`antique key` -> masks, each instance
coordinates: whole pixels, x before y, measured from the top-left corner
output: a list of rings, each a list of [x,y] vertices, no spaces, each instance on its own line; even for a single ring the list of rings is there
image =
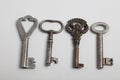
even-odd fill
[[[19,18],[17,21],[17,25],[16,23],[18,31],[21,39],[22,41],[22,49],[21,54],[22,52],[21,57],[21,63],[20,67],[23,68],[30,69],[34,69],[35,67],[35,62],[33,57],[28,57],[28,44],[29,38],[32,33],[35,29],[38,23],[37,19],[36,19],[31,16],[27,15],[27,16]],[[22,22],[26,21],[27,20],[34,23],[27,33],[25,31],[23,27]]]
[[[79,61],[79,45],[82,34],[86,33],[88,30],[88,26],[85,20],[77,18],[76,18],[69,20],[66,26],[66,31],[70,33],[73,37],[74,49],[74,60],[73,67],[77,68],[81,68],[84,67],[84,64],[80,64]]]
[[[109,66],[113,65],[113,59],[111,58],[103,58],[103,34],[104,34],[109,31],[109,27],[106,23],[102,22],[96,22],[98,23],[94,23],[91,27],[92,32],[96,33],[97,35],[97,67],[98,69],[102,69],[104,65],[109,65]],[[97,26],[101,26],[105,29],[103,30],[97,30],[96,28]]]
[[[55,20],[45,20],[41,22],[39,26],[41,28],[39,29],[46,33],[48,33],[48,38],[47,49],[46,62],[46,66],[51,66],[49,65],[53,62],[57,64],[58,62],[58,58],[54,57],[52,57],[52,50],[53,38],[53,34],[56,34],[62,32],[63,28],[63,26],[62,22]],[[61,27],[58,31],[52,30],[44,30],[42,27],[43,23],[48,23],[46,22],[53,23],[58,23]]]

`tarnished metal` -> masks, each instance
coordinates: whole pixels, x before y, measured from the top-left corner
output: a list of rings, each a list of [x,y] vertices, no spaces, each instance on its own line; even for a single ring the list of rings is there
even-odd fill
[[[91,27],[92,32],[96,33],[97,35],[97,67],[98,69],[102,69],[104,65],[109,65],[109,66],[113,65],[113,59],[111,58],[103,58],[103,34],[104,34],[109,31],[109,27],[106,23],[102,22],[96,22],[98,23],[94,23]],[[97,30],[96,28],[97,26],[101,26],[105,28],[102,30]]]
[[[86,33],[88,30],[88,26],[85,20],[79,18],[75,18],[70,20],[69,20],[66,26],[66,31],[70,33],[73,37],[74,47],[74,60],[73,67],[77,68],[81,68],[84,67],[84,64],[79,64],[79,45],[82,34]]]
[[[29,38],[32,33],[35,29],[38,23],[37,19],[36,19],[31,16],[27,15],[27,16],[19,18],[17,21],[17,23],[16,23],[19,34],[22,42],[22,49],[21,53],[22,51],[21,56],[21,62],[20,67],[23,68],[30,69],[34,69],[35,67],[35,62],[33,57],[28,57],[28,46]],[[26,21],[27,20],[34,23],[27,33],[25,31],[22,24],[23,21]]]
[[[48,66],[53,62],[58,63],[58,58],[54,57],[52,57],[52,50],[53,38],[53,34],[55,34],[59,33],[63,31],[63,26],[62,22],[55,20],[45,20],[41,22],[39,26],[40,30],[42,30],[44,32],[48,33],[48,42],[47,46],[48,44],[47,48],[47,52],[46,65]],[[42,24],[47,22],[52,23],[58,23],[61,27],[58,31],[52,30],[45,30],[42,28]]]

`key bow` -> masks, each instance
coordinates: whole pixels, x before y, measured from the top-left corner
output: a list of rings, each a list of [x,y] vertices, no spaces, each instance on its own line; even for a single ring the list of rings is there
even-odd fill
[[[37,25],[38,22],[37,19],[32,17],[33,16],[27,15],[27,16],[19,18],[17,21],[17,25],[16,23],[18,31],[20,36],[23,41],[25,37],[26,38],[30,36],[35,29]],[[27,33],[25,31],[22,24],[22,21],[26,21],[27,20],[34,23]]]
[[[76,18],[69,20],[66,26],[67,33],[68,32],[75,38],[73,39],[78,39],[81,38],[79,37],[83,35],[82,34],[86,33],[88,30],[88,26],[85,20],[79,18]]]

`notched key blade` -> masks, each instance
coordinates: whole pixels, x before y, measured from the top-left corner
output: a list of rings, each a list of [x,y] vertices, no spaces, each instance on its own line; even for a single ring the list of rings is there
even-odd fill
[[[56,65],[58,62],[58,58],[52,57],[52,63],[53,61]]]
[[[111,58],[104,58],[103,60],[103,64],[106,65],[112,66],[113,64],[113,59]]]
[[[35,67],[35,63],[37,63],[33,60],[35,59],[31,57],[29,58],[28,59],[28,64],[27,62],[28,66],[28,69],[34,69]]]

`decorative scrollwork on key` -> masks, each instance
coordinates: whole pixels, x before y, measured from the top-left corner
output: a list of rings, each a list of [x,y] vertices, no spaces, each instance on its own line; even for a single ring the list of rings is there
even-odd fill
[[[80,39],[82,35],[83,34],[87,32],[88,30],[88,26],[85,20],[79,18],[75,18],[70,20],[69,20],[66,26],[66,28],[67,32],[68,32],[72,35],[74,40],[80,40]]]
[[[88,25],[87,25],[85,20],[76,18],[75,19],[71,19],[70,22],[69,20],[66,26],[66,30],[70,33],[71,33],[72,36],[76,39],[78,39],[81,35],[82,37],[82,34],[86,33],[88,30]]]

